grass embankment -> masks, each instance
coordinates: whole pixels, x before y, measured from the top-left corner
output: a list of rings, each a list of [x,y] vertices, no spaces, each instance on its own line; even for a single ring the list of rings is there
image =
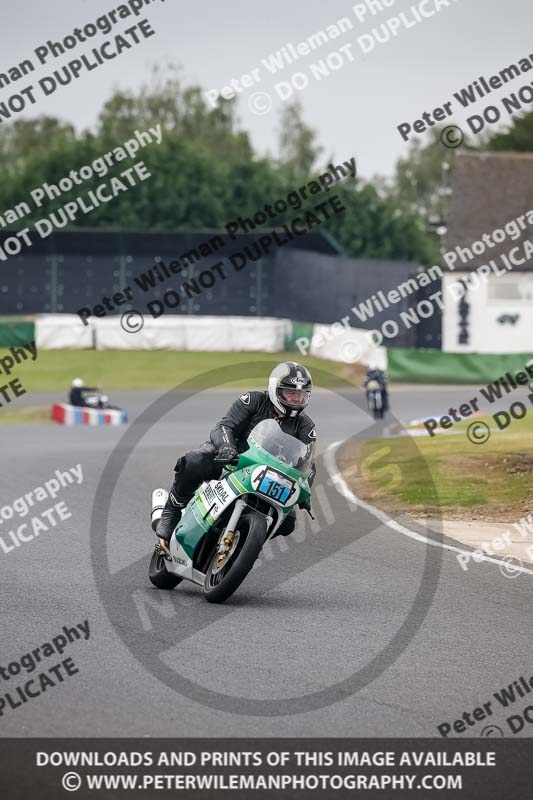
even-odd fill
[[[74,377],[82,377],[87,385],[98,386],[105,390],[154,389],[169,389],[185,381],[192,381],[195,387],[202,388],[214,385],[212,376],[203,374],[225,367],[225,375],[216,381],[217,387],[264,387],[269,370],[282,360],[294,360],[305,364],[313,373],[315,385],[325,387],[340,386],[343,379],[355,382],[354,376],[362,371],[359,366],[357,373],[354,366],[310,357],[304,358],[298,353],[230,352],[206,352],[155,350],[40,350],[34,363],[28,360],[15,367],[11,377],[19,377],[27,391],[58,391],[63,397]],[[0,349],[0,358],[9,354],[9,349]],[[362,385],[359,377],[356,385]]]
[[[388,511],[404,511],[420,517],[441,517],[445,519],[514,520],[533,510],[533,409],[529,409],[528,416],[521,420],[514,420],[506,431],[492,431],[490,439],[484,444],[474,445],[466,436],[467,421],[457,424],[454,429],[463,431],[462,435],[388,439],[375,439],[360,443],[348,442],[338,455],[339,466],[356,495]],[[495,430],[496,425],[490,417],[479,418]]]
[[[31,407],[19,408],[8,406],[0,409],[0,424],[43,424],[52,423],[51,414],[51,407]]]
[[[125,350],[41,350],[35,362],[27,360],[14,368],[11,376],[0,375],[3,383],[19,377],[27,393],[48,391],[57,393],[58,401],[66,399],[73,377],[82,377],[87,385],[99,387],[108,394],[118,390],[165,390],[186,382],[188,388],[264,388],[268,374],[274,366],[282,360],[294,360],[304,363],[312,371],[315,385],[327,388],[343,385],[343,380],[361,386],[363,372],[361,367],[312,358],[304,358],[298,353],[228,352],[205,352],[154,350],[131,351]],[[0,409],[0,422],[43,422],[50,409],[16,409],[16,401]],[[9,354],[9,349],[0,349],[0,358]],[[214,377],[211,373],[222,368],[224,374]]]

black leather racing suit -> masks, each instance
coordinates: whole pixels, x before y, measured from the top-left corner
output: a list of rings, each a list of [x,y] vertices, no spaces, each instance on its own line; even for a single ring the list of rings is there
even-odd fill
[[[252,391],[241,395],[234,401],[224,416],[215,426],[210,434],[210,441],[206,442],[198,449],[190,451],[178,460],[175,467],[175,479],[172,489],[178,501],[183,505],[187,503],[199,485],[204,481],[219,479],[224,465],[213,460],[219,448],[225,445],[233,445],[240,454],[248,448],[247,439],[250,432],[258,423],[266,419],[273,419],[277,421],[282,431],[299,439],[307,445],[316,439],[315,425],[309,416],[303,412],[295,417],[279,417],[266,391]],[[287,535],[295,528],[295,513],[293,509],[286,517],[276,534]],[[316,471],[314,463],[309,476],[309,483],[312,484]]]
[[[95,387],[72,387],[69,396],[69,403],[74,406],[87,407],[86,397],[93,395],[98,395],[99,389]]]

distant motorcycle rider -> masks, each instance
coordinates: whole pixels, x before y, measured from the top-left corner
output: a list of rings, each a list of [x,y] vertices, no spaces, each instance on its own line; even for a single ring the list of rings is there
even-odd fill
[[[81,378],[75,378],[72,382],[71,389],[69,395],[69,404],[73,406],[102,409],[112,409],[117,407],[110,404],[108,396],[101,393],[97,387],[85,387],[84,382]]]
[[[298,363],[287,361],[277,365],[270,374],[267,391],[250,391],[239,396],[210,433],[210,441],[206,442],[198,449],[190,451],[178,460],[175,467],[175,477],[169,492],[169,496],[158,524],[156,533],[166,547],[181,517],[182,511],[202,481],[219,479],[225,464],[236,464],[240,453],[247,449],[247,439],[252,429],[260,422],[266,419],[275,419],[283,432],[292,435],[307,445],[316,440],[316,430],[313,422],[307,414],[303,413],[310,399],[312,388],[312,379],[308,370]],[[295,528],[295,512],[291,511],[285,519],[276,534],[289,535]],[[314,463],[309,478],[310,484],[314,479],[316,470]]]
[[[387,378],[385,373],[383,370],[370,366],[365,377],[364,387],[367,389],[369,382],[375,381],[379,384],[381,391],[384,412],[388,410],[389,406],[388,390],[387,385]]]
[[[69,403],[74,406],[83,407],[98,407],[98,402],[99,390],[95,387],[86,387],[83,380],[80,378],[75,378],[72,382],[69,398]]]

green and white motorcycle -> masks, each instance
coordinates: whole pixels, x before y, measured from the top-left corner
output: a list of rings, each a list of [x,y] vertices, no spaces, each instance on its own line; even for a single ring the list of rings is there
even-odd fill
[[[169,543],[170,556],[157,544],[149,565],[149,579],[158,589],[173,589],[184,579],[203,586],[206,601],[222,603],[233,594],[251,570],[265,542],[275,534],[286,516],[296,504],[310,511],[310,489],[308,478],[313,463],[315,443],[306,444],[282,431],[276,421],[269,419],[261,422],[250,432],[247,450],[240,455],[236,466],[226,465],[220,479],[203,483],[187,505]],[[152,496],[152,527],[157,524],[168,495],[164,489],[156,489]]]

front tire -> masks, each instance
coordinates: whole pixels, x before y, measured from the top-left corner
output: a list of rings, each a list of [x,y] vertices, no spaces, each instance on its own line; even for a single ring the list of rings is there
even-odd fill
[[[369,406],[373,416],[375,420],[382,419],[384,415],[384,411],[383,400],[381,393],[378,394],[375,390],[369,395]]]
[[[183,579],[175,575],[168,572],[165,564],[166,558],[161,549],[156,544],[149,566],[148,574],[151,582],[156,588],[164,590],[170,590],[175,588]]]
[[[206,575],[204,583],[204,596],[207,601],[213,603],[221,603],[228,599],[237,589],[251,570],[261,550],[267,535],[267,522],[264,516],[251,513],[241,515],[237,527],[239,539],[236,549],[230,556],[227,562],[219,572],[214,572],[218,555],[217,549],[213,554]]]

